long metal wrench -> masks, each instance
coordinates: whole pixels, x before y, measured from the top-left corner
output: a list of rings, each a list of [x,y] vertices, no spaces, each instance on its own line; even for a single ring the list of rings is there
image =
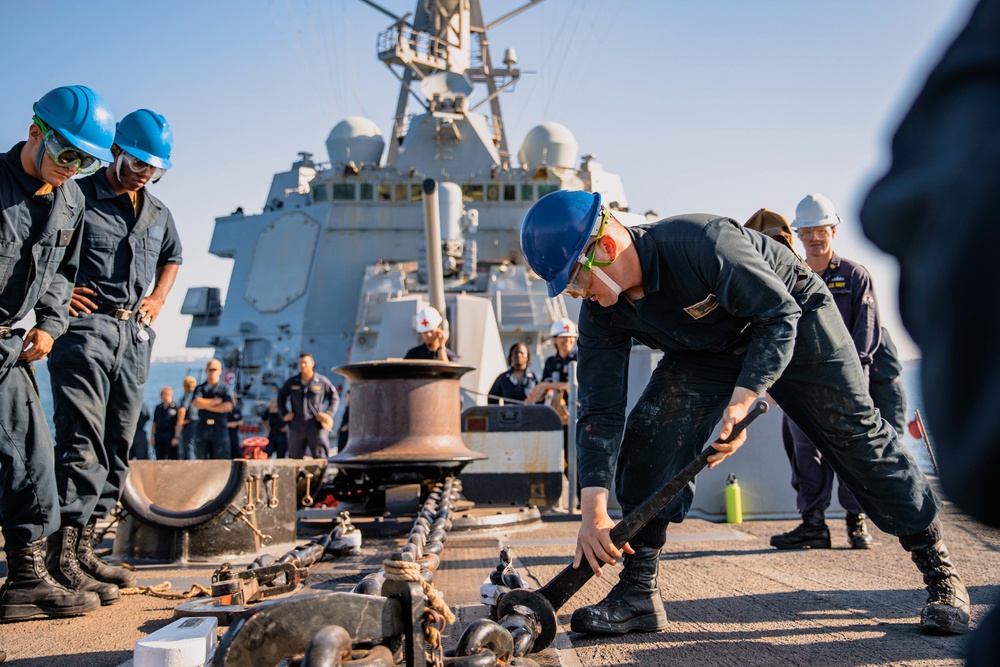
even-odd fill
[[[923,422],[923,420],[919,409],[913,411],[921,433],[921,435],[924,443],[931,463],[936,474],[940,476],[940,473],[933,450],[932,449],[928,434]]]
[[[708,463],[708,457],[718,451],[709,446],[693,461],[666,484],[650,496],[611,529],[610,536],[615,547],[619,549],[636,535],[651,519],[680,493]],[[548,583],[536,592],[551,603],[556,611],[575,594],[595,574],[587,562],[583,562],[578,569],[568,565]],[[728,437],[716,442],[724,444],[732,441],[742,433],[751,422],[769,410],[766,401],[758,401],[741,421],[737,423]]]

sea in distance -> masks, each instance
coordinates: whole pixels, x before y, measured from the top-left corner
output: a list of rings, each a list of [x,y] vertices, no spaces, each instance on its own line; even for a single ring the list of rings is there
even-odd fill
[[[204,379],[205,360],[179,361],[156,361],[151,364],[149,376],[144,391],[144,401],[151,413],[156,404],[160,401],[159,396],[161,389],[165,386],[173,387],[175,400],[179,400],[183,392],[182,387],[184,376],[191,375],[201,383]],[[907,396],[907,421],[914,419],[914,409],[920,409],[923,415],[922,396],[920,390],[920,361],[916,359],[903,362],[902,379]],[[34,364],[39,387],[41,401],[52,429],[52,399],[49,373],[45,362]],[[902,439],[924,472],[935,474],[923,439],[913,438],[907,431]],[[933,444],[933,434],[930,438]]]

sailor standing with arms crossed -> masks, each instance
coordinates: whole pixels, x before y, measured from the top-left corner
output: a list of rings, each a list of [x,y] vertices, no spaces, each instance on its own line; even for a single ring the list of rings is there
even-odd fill
[[[0,158],[0,394],[0,520],[7,563],[7,577],[0,591],[0,621],[14,621],[45,615],[54,617],[71,616],[92,611],[101,605],[96,592],[69,589],[56,582],[46,570],[42,557],[43,540],[59,528],[59,508],[51,438],[40,403],[31,364],[48,356],[55,339],[65,332],[69,318],[68,308],[79,261],[84,198],[73,176],[89,169],[98,170],[101,159],[110,160],[115,121],[106,100],[85,86],[64,86],[46,93],[35,105],[28,140],[18,144]],[[35,326],[28,332],[9,328],[34,310]]]
[[[163,203],[147,191],[147,183],[159,180],[170,167],[173,136],[165,117],[144,108],[127,115],[118,123],[112,152],[115,160],[104,170],[79,182],[87,201],[79,271],[70,306],[71,319],[67,333],[54,345],[49,362],[53,390],[56,437],[56,476],[60,500],[61,528],[49,540],[46,564],[56,579],[73,588],[91,578],[122,588],[135,586],[135,575],[124,568],[106,565],[94,554],[92,542],[96,521],[109,514],[118,502],[128,468],[128,454],[140,413],[154,335],[148,327],[155,321],[174,282],[181,259],[181,246],[171,213]]]

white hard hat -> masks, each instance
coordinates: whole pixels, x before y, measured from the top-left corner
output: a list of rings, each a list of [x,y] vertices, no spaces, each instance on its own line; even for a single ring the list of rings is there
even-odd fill
[[[801,200],[797,206],[795,218],[791,224],[792,229],[800,229],[824,226],[836,226],[841,221],[831,200],[819,193],[814,193]]]
[[[423,333],[431,331],[441,325],[443,319],[438,310],[430,306],[428,306],[418,311],[415,317],[414,327],[418,333]]]
[[[576,324],[571,319],[565,318],[561,318],[552,324],[550,331],[550,337],[556,337],[569,336],[576,337],[578,334]]]

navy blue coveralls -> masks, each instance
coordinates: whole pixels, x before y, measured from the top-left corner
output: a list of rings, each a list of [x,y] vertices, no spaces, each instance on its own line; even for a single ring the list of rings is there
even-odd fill
[[[179,456],[181,460],[194,460],[198,458],[196,447],[197,435],[196,433],[199,416],[199,411],[191,405],[194,395],[194,390],[183,394],[179,406],[185,409],[185,422],[182,426],[179,447],[180,449]]]
[[[546,359],[542,374],[542,381],[547,382],[569,382],[569,366],[571,362],[577,361],[577,353],[574,348],[566,357],[560,357],[557,352]],[[568,425],[564,417],[563,429],[564,433],[564,471],[568,476]],[[568,400],[568,392],[561,390],[559,400]],[[560,413],[561,419],[564,413]]]
[[[286,381],[280,390],[277,399],[279,410],[285,413],[291,412],[293,416],[292,420],[288,422],[287,443],[289,458],[302,458],[307,451],[313,458],[327,458],[329,454],[329,431],[322,428],[316,417],[320,412],[325,412],[332,417],[336,413],[339,406],[339,396],[331,381],[323,375],[315,373],[309,382],[304,382],[300,374],[294,375]],[[290,400],[291,408],[287,408]]]
[[[439,356],[437,351],[432,351],[424,342],[407,351],[403,359],[414,359],[439,360]],[[457,361],[458,355],[450,349],[445,346],[445,351],[449,361]]]
[[[539,383],[537,377],[529,368],[525,370],[519,381],[515,378],[513,370],[509,370],[498,375],[489,391],[488,404],[498,404],[501,398],[512,402],[523,403],[532,389]]]
[[[581,411],[577,426],[580,486],[610,488],[614,480],[623,510],[629,512],[699,455],[730,400],[735,386],[770,394],[815,443],[840,476],[851,486],[865,511],[880,529],[896,536],[911,535],[926,530],[938,513],[940,501],[891,428],[874,411],[858,355],[830,294],[823,282],[786,247],[727,218],[694,214],[630,228],[641,265],[644,296],[631,304],[625,297],[609,308],[586,300],[580,310],[578,350]],[[626,422],[628,362],[633,339],[664,354]],[[693,483],[659,514],[660,520],[678,522],[688,513],[694,492]],[[753,456],[751,450],[736,455]]]
[[[568,382],[569,378],[569,364],[574,361],[577,361],[577,354],[576,350],[572,350],[566,357],[560,357],[558,353],[552,355],[546,359],[542,374],[543,381],[548,382]]]
[[[90,520],[106,516],[118,502],[128,468],[128,455],[139,416],[155,333],[149,328],[147,341],[138,339],[140,328],[134,316],[116,320],[115,309],[136,310],[160,267],[181,263],[181,245],[170,211],[144,187],[141,191],[141,211],[137,214],[128,194],[115,195],[104,169],[96,173],[78,181],[87,203],[77,286],[94,289],[98,312],[71,319],[67,333],[55,343],[48,364],[52,382],[56,447],[56,469],[63,525],[85,526]]]
[[[172,401],[165,405],[161,402],[155,406],[152,417],[152,422],[155,426],[153,442],[157,460],[179,459],[180,453],[179,435],[177,447],[172,444],[177,428],[179,406],[176,402]]]
[[[869,387],[873,402],[883,418],[887,420],[901,436],[906,426],[906,396],[900,377],[902,370],[897,351],[888,331],[883,326],[881,334],[881,342],[876,350],[869,368]]]
[[[45,182],[26,174],[19,157],[26,142],[20,142],[0,158],[0,335],[0,522],[7,551],[16,551],[52,534],[59,528],[59,501],[54,470],[53,446],[45,415],[42,411],[31,365],[18,360],[23,344],[24,330],[9,330],[11,326],[34,311],[36,326],[57,339],[65,331],[69,319],[68,308],[79,260],[84,198],[76,182],[68,180],[50,194],[36,195]]]
[[[228,412],[215,412],[205,409],[199,409],[199,418],[195,424],[196,435],[195,442],[195,459],[231,459],[231,440],[227,424]],[[218,398],[235,406],[236,398],[230,386],[220,380],[215,386],[204,382],[197,386],[193,393],[193,399],[204,398]]]
[[[821,275],[851,336],[863,367],[869,367],[880,342],[881,329],[875,293],[870,275],[861,264],[842,258],[835,253]],[[784,420],[792,441],[788,451],[792,473],[792,485],[797,491],[797,508],[801,511],[827,509],[830,505],[835,474],[813,442],[786,414]],[[853,494],[842,481],[838,486],[838,498],[842,507],[849,513],[861,514],[862,510]]]

